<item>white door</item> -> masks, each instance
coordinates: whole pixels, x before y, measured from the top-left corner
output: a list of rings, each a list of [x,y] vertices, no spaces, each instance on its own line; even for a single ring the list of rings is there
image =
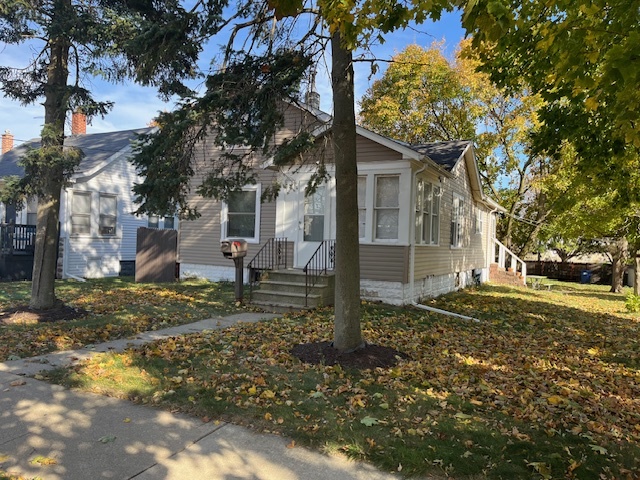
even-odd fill
[[[328,227],[327,190],[324,185],[318,187],[312,195],[306,196],[304,192],[307,183],[302,181],[299,185],[298,203],[299,207],[298,220],[298,240],[296,243],[296,267],[303,268],[307,263],[325,238],[328,231]]]

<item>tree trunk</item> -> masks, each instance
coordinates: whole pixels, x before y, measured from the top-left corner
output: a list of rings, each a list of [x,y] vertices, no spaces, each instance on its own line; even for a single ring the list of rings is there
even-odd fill
[[[626,238],[621,238],[616,240],[616,241],[612,255],[612,282],[610,292],[617,293],[621,293],[622,291],[625,262],[628,257],[628,246]]]
[[[635,295],[640,295],[640,250],[636,250],[634,257],[634,283],[633,290]]]
[[[351,51],[347,50],[341,45],[341,35],[337,32],[332,35],[332,56],[333,126],[332,130],[336,185],[336,238],[334,348],[347,352],[356,350],[364,346],[360,323],[360,285],[357,186],[356,131],[354,103],[354,77]]]
[[[64,135],[64,125],[68,104],[68,94],[67,89],[69,42],[63,35],[51,39],[49,46],[50,59],[47,69],[47,82],[44,95],[45,121],[42,135],[40,164],[38,168],[44,178],[39,179],[42,187],[38,199],[37,226],[30,307],[34,309],[46,309],[55,306],[55,283],[57,260],[57,247],[59,232],[59,217],[61,189],[64,183],[64,171],[62,166]],[[65,13],[71,8],[71,0],[60,0],[55,2],[51,22],[51,31],[65,31],[60,25],[66,17]]]

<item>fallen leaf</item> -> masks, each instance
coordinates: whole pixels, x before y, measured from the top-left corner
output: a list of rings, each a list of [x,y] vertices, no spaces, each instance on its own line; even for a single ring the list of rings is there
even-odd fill
[[[461,412],[457,412],[454,416],[455,418],[462,419],[471,419],[472,417],[471,415],[465,414]]]
[[[379,423],[378,419],[371,417],[368,416],[361,419],[360,423],[364,424],[364,425],[369,427],[375,425],[376,425]]]
[[[293,448],[295,448],[296,444],[295,440],[292,440],[286,447],[290,449]]]
[[[108,435],[110,436],[105,436],[101,437],[98,441],[104,444],[113,442],[115,441],[117,437],[112,435]]]
[[[57,464],[57,460],[53,458],[41,456],[38,456],[30,460],[31,465],[40,465],[44,466],[55,465]]]
[[[533,467],[535,471],[541,475],[545,480],[550,480],[552,477],[551,472],[551,468],[546,463],[540,462],[529,462],[531,463],[527,463],[527,466]]]
[[[10,383],[10,386],[14,387],[19,386],[25,385],[26,383],[26,381],[22,380],[15,380]]]

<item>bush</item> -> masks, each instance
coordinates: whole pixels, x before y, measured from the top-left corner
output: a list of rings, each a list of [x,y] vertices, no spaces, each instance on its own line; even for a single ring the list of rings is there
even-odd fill
[[[627,311],[631,313],[633,313],[640,312],[640,295],[630,294],[626,296],[625,306]]]

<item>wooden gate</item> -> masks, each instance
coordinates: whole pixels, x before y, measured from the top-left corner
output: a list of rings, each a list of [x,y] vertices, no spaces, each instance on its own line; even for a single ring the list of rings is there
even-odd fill
[[[137,231],[137,241],[135,275],[135,282],[159,283],[162,282],[172,282],[176,280],[177,240],[177,230],[140,227]]]
[[[26,225],[0,224],[0,281],[31,280],[33,267],[36,230],[36,225]]]

